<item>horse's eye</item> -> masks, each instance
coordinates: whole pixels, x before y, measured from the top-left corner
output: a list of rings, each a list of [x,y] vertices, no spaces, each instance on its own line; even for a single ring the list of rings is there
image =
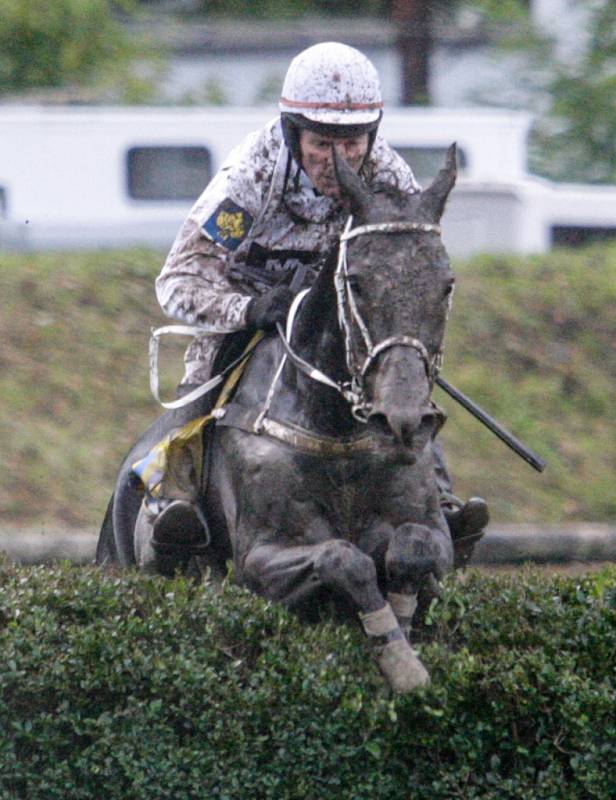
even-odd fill
[[[350,289],[355,296],[361,297],[362,293],[362,289],[358,277],[351,274],[348,278],[348,284]]]
[[[445,288],[444,292],[444,296],[445,298],[450,297],[453,293],[455,286],[455,282],[451,281]]]

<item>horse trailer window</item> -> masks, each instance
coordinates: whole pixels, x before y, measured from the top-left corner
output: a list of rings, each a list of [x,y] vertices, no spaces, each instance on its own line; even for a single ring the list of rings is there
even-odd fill
[[[145,146],[131,148],[127,154],[127,175],[129,196],[134,199],[156,201],[170,201],[196,200],[210,180],[212,171],[210,150],[201,146]]]
[[[586,226],[566,226],[553,226],[551,229],[551,240],[552,246],[556,246],[577,247],[596,242],[602,242],[616,239],[616,227]]]
[[[434,178],[440,169],[444,166],[447,148],[443,147],[403,147],[395,147],[396,150],[411,167],[416,178],[422,184],[426,184]],[[457,150],[457,166],[461,172],[467,165],[467,160],[465,152],[459,148]]]

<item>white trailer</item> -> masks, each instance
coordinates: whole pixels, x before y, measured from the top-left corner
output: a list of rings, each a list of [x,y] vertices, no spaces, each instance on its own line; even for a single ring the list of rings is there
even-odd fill
[[[235,144],[276,114],[276,108],[251,109],[195,108],[0,106],[0,249],[61,249],[139,245],[168,248],[189,208]],[[444,238],[452,254],[465,256],[477,252],[541,252],[556,244],[616,235],[616,187],[559,185],[526,174],[526,153],[530,116],[520,112],[479,109],[387,109],[381,128],[387,139],[407,159],[422,182],[429,180],[436,172],[451,141],[458,141],[460,176],[444,218]]]

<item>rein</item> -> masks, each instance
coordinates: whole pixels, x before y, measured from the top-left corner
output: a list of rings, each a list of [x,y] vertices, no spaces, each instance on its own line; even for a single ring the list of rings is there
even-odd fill
[[[285,352],[275,372],[262,408],[250,425],[251,430],[258,434],[263,432],[297,446],[297,433],[283,423],[276,423],[275,431],[267,418],[287,357],[298,370],[311,379],[337,391],[350,405],[353,418],[365,424],[372,410],[365,391],[365,377],[373,363],[381,353],[394,346],[411,347],[418,353],[424,365],[429,380],[433,382],[438,374],[442,356],[440,352],[431,359],[425,345],[418,339],[405,335],[391,336],[374,345],[367,326],[358,309],[348,275],[347,246],[349,241],[359,236],[373,233],[442,232],[438,224],[411,222],[378,223],[352,227],[352,216],[349,216],[340,240],[338,259],[334,275],[338,322],[344,336],[346,364],[351,380],[342,382],[332,379],[321,370],[306,361],[294,351],[290,343],[295,319],[302,302],[309,290],[305,289],[297,294],[290,308],[285,331],[278,322],[277,330]],[[263,336],[262,331],[255,335],[241,356],[220,373],[182,398],[166,403],[160,400],[158,382],[158,349],[160,336],[166,334],[193,335],[203,330],[196,326],[169,325],[152,331],[150,342],[150,379],[152,394],[164,408],[173,409],[185,406],[220,384],[228,373],[242,362]],[[363,362],[358,361],[353,350],[353,325],[359,329],[366,351]],[[221,421],[226,414],[224,406],[213,414]],[[304,439],[315,438],[308,432],[303,432]]]
[[[376,358],[387,349],[396,346],[406,346],[416,350],[423,362],[428,378],[432,382],[438,373],[442,354],[438,353],[431,359],[423,343],[418,339],[404,335],[391,336],[374,345],[367,326],[358,309],[348,275],[347,250],[348,241],[362,235],[373,233],[403,233],[413,231],[441,233],[441,227],[436,224],[411,222],[400,222],[368,224],[353,228],[351,215],[340,238],[338,261],[333,277],[337,296],[338,323],[344,335],[346,363],[351,379],[346,382],[337,382],[307,362],[294,352],[290,344],[292,325],[297,309],[306,292],[298,295],[293,311],[288,320],[286,336],[281,326],[276,325],[286,353],[297,369],[312,379],[338,391],[350,405],[353,417],[360,422],[366,423],[373,407],[367,400],[365,388],[365,377]],[[357,362],[353,348],[353,323],[359,328],[366,350],[366,356],[362,363]]]
[[[227,375],[242,363],[263,337],[264,333],[260,330],[254,335],[242,353],[219,373],[175,401],[165,402],[161,400],[159,392],[159,376],[158,372],[159,350],[159,341],[161,336],[166,335],[194,336],[204,332],[202,327],[191,325],[167,325],[156,329],[152,328],[150,336],[149,347],[150,389],[153,396],[162,407],[172,410],[186,406],[221,384]]]

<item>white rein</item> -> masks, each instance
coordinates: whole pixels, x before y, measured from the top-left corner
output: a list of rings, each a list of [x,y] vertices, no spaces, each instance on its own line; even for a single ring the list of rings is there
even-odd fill
[[[260,423],[267,414],[287,356],[299,370],[312,379],[339,392],[351,406],[353,417],[362,422],[366,422],[372,409],[365,396],[364,379],[373,362],[384,351],[394,346],[412,347],[418,352],[424,364],[428,376],[431,380],[439,370],[439,354],[431,359],[423,343],[418,339],[404,335],[391,336],[374,346],[369,331],[358,309],[348,277],[347,244],[353,238],[370,233],[400,233],[416,231],[441,233],[441,228],[438,224],[411,222],[378,223],[352,227],[352,216],[349,216],[340,240],[338,260],[334,276],[334,281],[337,298],[338,322],[344,335],[346,362],[351,379],[347,382],[338,382],[304,360],[291,348],[290,341],[297,312],[309,289],[305,289],[297,295],[290,309],[285,332],[279,323],[277,329],[286,352],[276,371],[263,409],[259,416]],[[181,325],[170,325],[152,330],[149,347],[151,392],[160,405],[168,409],[174,409],[189,404],[220,384],[229,370],[221,372],[183,397],[171,402],[163,402],[159,396],[158,359],[160,337],[165,334],[182,335],[195,335],[204,332],[199,326]],[[367,354],[361,366],[356,365],[353,355],[352,340],[352,329],[353,323],[357,326],[363,339]],[[347,305],[351,316],[347,315]]]
[[[302,359],[293,351],[289,342],[291,331],[288,324],[286,338],[281,326],[277,326],[287,354],[298,369],[312,379],[337,390],[351,405],[352,414],[357,421],[366,422],[371,411],[371,406],[365,397],[364,378],[377,356],[393,346],[413,347],[419,354],[424,364],[428,377],[432,380],[438,369],[438,355],[432,360],[424,344],[418,339],[404,335],[391,336],[374,346],[367,326],[358,309],[348,276],[347,251],[348,240],[370,233],[400,233],[412,231],[435,232],[440,234],[441,229],[439,225],[428,223],[406,222],[380,223],[352,227],[352,216],[350,216],[340,237],[338,260],[334,276],[334,281],[337,298],[338,321],[345,338],[345,351],[347,368],[351,377],[351,381],[343,383],[335,381]],[[354,322],[362,336],[367,353],[362,365],[358,367],[354,360],[352,328]],[[347,305],[350,312],[350,319],[347,313]]]

